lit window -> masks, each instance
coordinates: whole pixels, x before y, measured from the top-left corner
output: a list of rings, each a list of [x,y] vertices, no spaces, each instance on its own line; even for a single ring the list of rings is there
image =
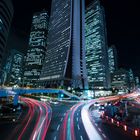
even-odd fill
[[[0,19],[0,30],[2,30],[2,28],[3,24],[2,19]]]

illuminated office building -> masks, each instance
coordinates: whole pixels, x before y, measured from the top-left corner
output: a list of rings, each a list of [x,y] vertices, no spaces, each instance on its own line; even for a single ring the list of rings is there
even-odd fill
[[[140,86],[140,82],[139,77],[135,77],[135,81],[136,87],[139,87]]]
[[[135,87],[135,83],[136,85],[135,81],[134,74],[132,70],[133,69],[129,69],[129,78],[130,90],[133,90]]]
[[[14,12],[13,7],[11,0],[0,0],[0,68],[1,70],[2,59],[5,49],[7,41],[9,30],[11,23],[13,15]]]
[[[52,0],[51,14],[50,19],[48,34],[48,43],[45,61],[43,67],[42,72],[40,78],[40,82],[42,86],[49,87],[53,87],[64,86],[66,87],[71,86],[74,88],[87,88],[86,66],[85,59],[85,37],[84,32],[85,16],[84,18],[85,12],[85,1],[83,0]]]
[[[8,86],[21,85],[21,80],[23,72],[23,61],[24,55],[20,52],[16,50],[15,51],[14,49],[10,51],[3,70],[4,70],[6,74],[5,77],[3,77],[5,81],[5,84]]]
[[[109,70],[111,74],[114,73],[115,69],[116,71],[118,67],[117,62],[117,53],[116,48],[113,44],[112,46],[108,48],[108,52],[109,66]]]
[[[111,84],[112,88],[117,89],[117,90],[127,92],[129,89],[129,72],[127,70],[123,69],[119,69],[112,74]]]
[[[43,63],[45,56],[46,49],[47,43],[47,38],[48,24],[49,16],[48,18],[48,13],[46,11],[42,11],[42,12],[35,13],[33,16],[32,24],[31,29],[29,41],[29,46],[27,52],[27,54],[25,58],[25,66],[24,73],[23,84],[25,85],[32,86],[36,86],[38,80],[40,75]]]
[[[107,49],[108,51],[107,40],[106,28],[105,17],[104,9],[101,5],[99,0],[94,0],[87,6],[86,11],[86,32],[85,36],[86,40],[86,61],[88,77],[89,87],[91,88],[98,89],[109,88],[110,86],[110,78],[108,64],[108,56]]]

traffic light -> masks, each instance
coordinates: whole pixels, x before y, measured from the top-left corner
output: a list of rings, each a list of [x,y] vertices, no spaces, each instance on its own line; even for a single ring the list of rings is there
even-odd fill
[[[60,97],[63,98],[64,96],[64,94],[61,94]]]

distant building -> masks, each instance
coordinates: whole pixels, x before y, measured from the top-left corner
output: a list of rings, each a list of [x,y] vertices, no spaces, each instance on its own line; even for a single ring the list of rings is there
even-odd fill
[[[127,92],[129,89],[129,72],[127,70],[123,69],[119,69],[112,74],[111,85],[113,89],[117,89],[121,91]]]
[[[3,80],[5,80],[4,84],[8,86],[12,86],[18,84],[16,85],[21,85],[21,80],[23,72],[23,61],[24,55],[20,52],[16,50],[12,49],[14,50],[11,50],[9,55],[6,61],[5,65],[3,69],[5,71],[6,75],[2,75],[5,76]]]
[[[48,25],[49,19],[48,12],[44,11],[36,13],[33,16],[32,24],[31,29],[29,41],[29,46],[27,51],[27,55],[25,57],[25,64],[24,75],[23,84],[25,85],[32,86],[36,86],[38,80],[41,72],[43,63],[44,61],[47,44],[47,39]]]
[[[130,69],[129,72],[129,85],[130,83],[129,87],[130,85],[130,90],[133,90],[135,87],[135,80],[134,75],[132,69]]]
[[[12,19],[14,11],[13,6],[11,0],[0,0],[0,70],[1,68],[3,56],[5,49],[8,37],[8,35]]]
[[[116,48],[113,44],[112,46],[108,48],[108,54],[109,66],[109,70],[111,74],[115,72],[114,71],[118,69],[117,57],[117,53]]]
[[[135,77],[135,82],[137,87],[139,87],[140,85],[139,77]]]
[[[48,43],[45,61],[43,67],[42,72],[40,78],[40,84],[45,87],[57,87],[61,86],[66,88],[70,86],[70,87],[77,88],[87,88],[86,62],[85,61],[85,41],[84,37],[85,37],[84,31],[85,17],[84,18],[85,12],[85,0],[52,0],[51,14],[50,19],[48,35]]]
[[[86,35],[85,33],[86,41],[86,62],[88,77],[89,87],[94,89],[109,88],[110,86],[110,78],[108,60],[108,52],[107,38],[106,25],[104,8],[101,5],[99,0],[92,0],[92,2],[87,6],[86,11]]]

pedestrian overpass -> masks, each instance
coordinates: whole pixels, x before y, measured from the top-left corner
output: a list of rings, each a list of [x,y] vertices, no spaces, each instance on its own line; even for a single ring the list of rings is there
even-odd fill
[[[79,97],[68,92],[62,89],[47,89],[43,88],[45,89],[37,88],[33,88],[29,89],[23,88],[20,88],[16,89],[0,89],[0,97],[3,97],[14,96],[14,100],[13,103],[15,106],[18,102],[18,96],[21,95],[28,94],[32,94],[36,93],[40,94],[44,93],[42,94],[58,94],[58,98],[60,97],[61,99],[61,95],[64,95],[68,97],[69,98],[77,100],[81,100],[80,99]]]

